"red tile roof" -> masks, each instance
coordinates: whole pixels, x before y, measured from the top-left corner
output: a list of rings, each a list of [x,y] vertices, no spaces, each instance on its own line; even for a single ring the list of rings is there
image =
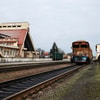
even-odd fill
[[[28,30],[24,29],[18,29],[14,30],[0,30],[0,33],[3,34],[10,36],[12,37],[10,38],[18,38],[18,44],[21,45],[24,43],[27,33]]]

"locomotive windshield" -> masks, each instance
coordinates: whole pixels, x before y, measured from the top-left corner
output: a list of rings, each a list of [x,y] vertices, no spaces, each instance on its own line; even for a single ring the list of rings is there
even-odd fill
[[[79,45],[73,45],[73,48],[79,48]]]
[[[81,45],[81,48],[88,48],[90,46],[86,45]]]
[[[72,47],[75,48],[89,48],[89,44],[86,42],[74,42]]]

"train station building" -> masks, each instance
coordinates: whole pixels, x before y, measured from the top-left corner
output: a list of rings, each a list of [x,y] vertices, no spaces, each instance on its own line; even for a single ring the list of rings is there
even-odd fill
[[[20,22],[16,23],[14,22],[12,23],[0,23],[0,57],[27,57],[25,58],[30,57],[34,57],[36,54],[34,46],[30,35],[29,24],[30,23],[24,22]]]

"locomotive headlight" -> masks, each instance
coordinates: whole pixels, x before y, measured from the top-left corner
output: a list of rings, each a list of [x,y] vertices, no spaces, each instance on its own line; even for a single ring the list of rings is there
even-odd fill
[[[87,58],[85,57],[83,57],[83,59],[85,62]]]

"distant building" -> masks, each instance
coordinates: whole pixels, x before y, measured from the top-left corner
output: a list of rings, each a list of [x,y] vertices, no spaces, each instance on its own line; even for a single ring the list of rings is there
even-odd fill
[[[50,53],[48,52],[44,52],[43,55],[44,58],[50,58]]]
[[[0,26],[0,57],[34,57],[36,53],[35,50],[34,46],[32,42],[32,40],[29,33],[29,24],[26,22],[13,23],[15,22],[11,23],[1,23]]]

